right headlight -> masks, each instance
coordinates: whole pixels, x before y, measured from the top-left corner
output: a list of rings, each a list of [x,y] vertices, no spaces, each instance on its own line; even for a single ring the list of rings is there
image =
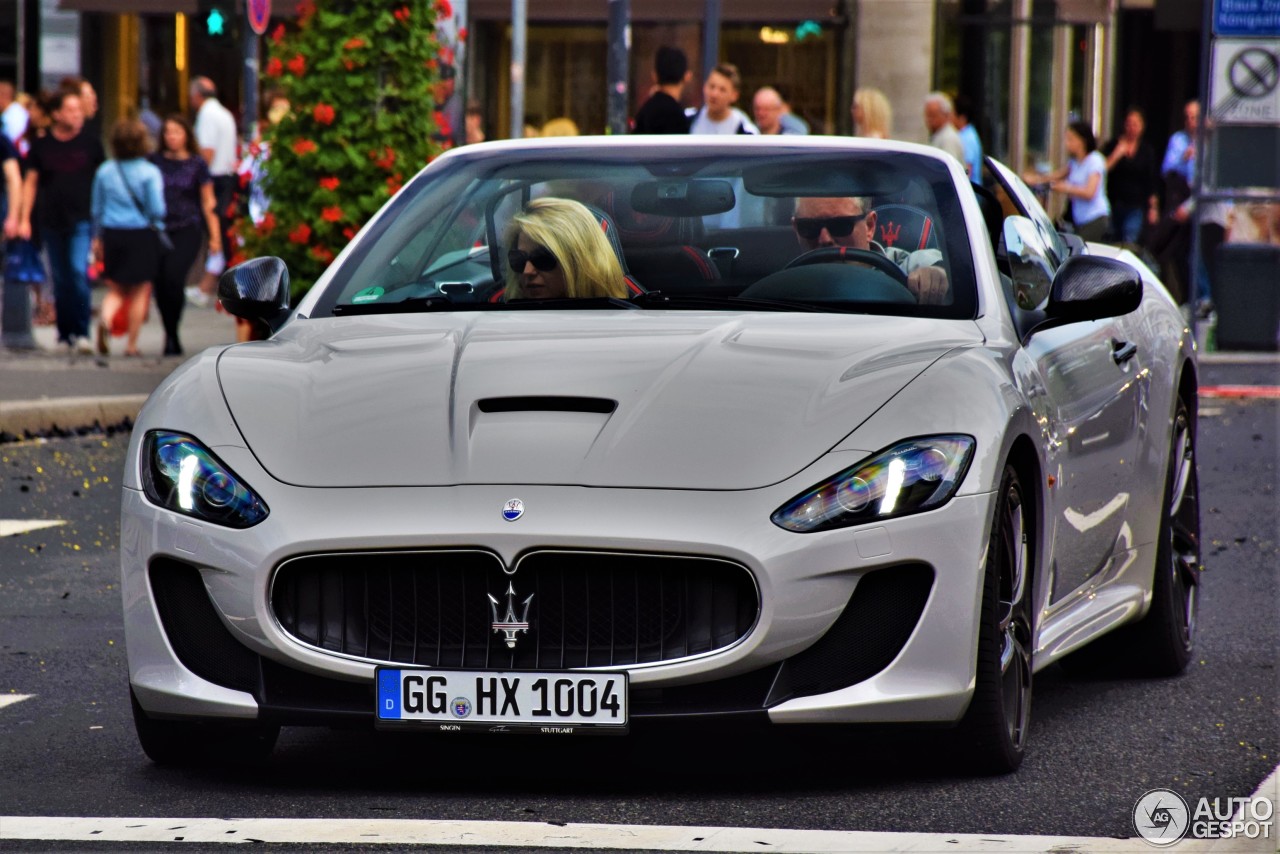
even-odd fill
[[[786,530],[802,533],[821,531],[888,519],[936,508],[948,501],[959,487],[971,458],[975,440],[968,435],[943,435],[913,439],[897,444],[842,472],[786,503],[770,517],[773,522]]]
[[[142,445],[142,479],[145,493],[152,502],[175,512],[209,522],[234,528],[248,528],[261,522],[269,513],[267,506],[242,480],[197,440],[187,435],[166,431],[151,431],[144,438]]]

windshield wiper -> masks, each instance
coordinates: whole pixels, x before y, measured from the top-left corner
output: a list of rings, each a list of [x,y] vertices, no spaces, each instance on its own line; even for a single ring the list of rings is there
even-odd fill
[[[824,313],[843,309],[815,305],[811,303],[711,295],[670,295],[657,290],[634,296],[631,301],[635,305],[644,308],[698,309],[703,308],[738,310],[751,310]]]
[[[611,309],[636,310],[641,307],[626,299],[610,297],[585,298],[521,299],[505,302],[492,303],[485,301],[454,302],[449,296],[433,295],[414,297],[394,302],[373,302],[358,304],[338,304],[331,309],[334,315],[368,315],[372,314],[447,311],[557,310],[592,310]]]
[[[629,300],[613,297],[584,297],[580,298],[565,297],[548,299],[518,299],[496,304],[495,307],[512,309],[547,310],[577,310],[622,309],[633,310],[639,307]]]
[[[388,302],[372,302],[357,304],[338,304],[333,307],[332,315],[360,315],[451,310],[458,307],[448,296],[433,295],[408,298],[400,301]]]

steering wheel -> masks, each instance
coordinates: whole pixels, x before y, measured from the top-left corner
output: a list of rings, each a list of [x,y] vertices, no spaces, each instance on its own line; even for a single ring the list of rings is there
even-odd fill
[[[907,274],[895,263],[880,252],[841,246],[829,246],[807,251],[789,262],[783,269],[815,264],[847,262],[855,262],[870,266],[891,277],[905,288],[908,283]]]

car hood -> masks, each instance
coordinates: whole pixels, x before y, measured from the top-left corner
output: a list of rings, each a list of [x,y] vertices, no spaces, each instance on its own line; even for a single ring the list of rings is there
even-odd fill
[[[745,489],[772,484],[791,476],[829,450],[949,349],[981,343],[973,323],[873,316],[778,313],[707,313],[628,311],[515,311],[391,315],[295,321],[269,341],[229,347],[216,365],[226,402],[248,446],[273,477],[291,484],[320,487],[479,484],[570,484],[606,487]]]

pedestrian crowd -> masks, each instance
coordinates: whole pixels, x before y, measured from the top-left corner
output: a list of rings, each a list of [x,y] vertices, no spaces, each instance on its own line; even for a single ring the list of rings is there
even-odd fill
[[[146,106],[102,132],[95,88],[82,77],[67,77],[53,90],[31,97],[0,79],[0,215],[5,247],[1,272],[6,286],[31,286],[33,323],[56,326],[58,343],[72,352],[109,354],[113,337],[124,337],[123,355],[138,356],[137,338],[154,298],[165,331],[164,356],[182,355],[180,324],[186,304],[206,305],[234,247],[234,220],[243,188],[249,218],[261,222],[269,202],[262,188],[268,148],[256,139],[240,151],[235,117],[218,99],[215,85],[207,76],[192,79],[188,96],[195,115],[158,116]],[[1192,100],[1185,105],[1183,127],[1170,137],[1162,155],[1145,136],[1146,118],[1139,108],[1128,109],[1120,133],[1101,145],[1088,122],[1071,121],[1062,140],[1067,163],[1022,175],[1045,199],[1051,191],[1064,200],[1059,223],[1086,240],[1115,242],[1146,255],[1178,302],[1210,310],[1209,276],[1219,247],[1227,240],[1280,244],[1280,205],[1208,203],[1193,217],[1200,107]],[[752,94],[748,113],[740,106],[742,82],[738,68],[728,62],[715,65],[703,80],[701,106],[687,109],[684,98],[693,81],[688,61],[681,49],[664,45],[654,54],[653,87],[633,118],[633,134],[809,134],[810,125],[792,109],[782,84],[764,85]],[[976,184],[990,184],[971,98],[933,91],[920,106],[930,144],[952,155]],[[863,86],[855,91],[850,107],[855,136],[892,139],[894,108],[881,90]],[[526,136],[572,136],[580,132],[571,118],[557,116],[540,127],[526,126]],[[484,109],[473,101],[465,111],[466,142],[484,141]],[[290,110],[288,99],[274,91],[263,98],[265,122],[279,122]],[[95,320],[90,291],[95,283],[106,290]],[[254,332],[238,320],[236,338],[246,341]],[[4,340],[5,346],[35,346],[28,334],[25,344]]]
[[[154,300],[165,330],[164,356],[183,355],[179,325],[187,301],[207,301],[231,247],[236,206],[238,145],[235,117],[218,101],[215,85],[206,76],[193,79],[189,92],[195,121],[176,113],[161,119],[148,109],[117,120],[105,135],[109,145],[104,148],[95,88],[84,78],[68,77],[54,90],[31,96],[16,92],[12,82],[0,80],[0,163],[3,167],[3,193],[0,204],[4,243],[2,274],[6,288],[31,286],[34,299],[31,323],[56,326],[58,345],[73,353],[109,355],[113,338],[123,338],[123,356],[139,356],[138,335]],[[10,322],[5,321],[5,347],[34,348],[30,335],[9,340]],[[92,295],[94,285],[105,290],[95,317]],[[32,306],[31,301],[6,300],[6,306]],[[199,272],[199,283],[188,286]]]

